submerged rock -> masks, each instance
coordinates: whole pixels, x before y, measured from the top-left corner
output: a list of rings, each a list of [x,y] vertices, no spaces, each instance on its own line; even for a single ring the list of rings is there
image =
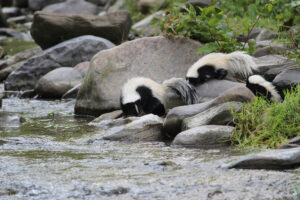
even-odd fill
[[[158,117],[157,115],[149,114],[144,116],[137,118],[131,122],[123,126],[118,126],[107,130],[103,139],[107,140],[128,141],[134,142],[139,141],[159,141],[163,140],[163,135],[161,132],[161,130],[163,122],[162,118]]]
[[[220,104],[216,106],[210,108],[194,116],[190,117],[184,119],[182,125],[182,130],[186,130],[189,129],[203,125],[226,125],[232,122],[233,118],[231,110],[235,111],[236,112],[242,107],[242,103],[238,102],[225,102],[227,103]]]
[[[115,110],[120,109],[119,97],[121,88],[128,79],[138,76],[146,76],[158,82],[174,77],[184,77],[188,68],[202,56],[195,53],[201,45],[200,43],[184,38],[175,38],[173,41],[163,37],[153,37],[149,38],[144,38],[124,43],[123,44],[109,50],[101,52],[95,55],[91,61],[90,67],[88,72],[84,79],[83,84],[79,91],[76,102],[75,109],[75,114],[81,114],[98,116],[103,113]]]
[[[123,41],[127,40],[128,35],[131,25],[131,21],[130,14],[126,11],[118,11],[109,13],[103,16],[89,15],[63,14],[53,14],[42,12],[36,12],[34,15],[34,20],[31,29],[31,34],[36,43],[40,45],[44,49],[48,48],[69,39],[77,37],[84,35],[92,35],[104,38],[116,44],[119,44]]]
[[[230,139],[230,135],[234,128],[234,127],[229,126],[207,125],[205,126],[200,126],[190,129],[189,129],[178,134],[175,138],[172,143],[172,145],[176,145],[192,147],[202,147],[204,148],[221,146],[228,145],[229,139]]]
[[[300,147],[297,148],[270,150],[245,156],[236,161],[222,167],[228,168],[232,168],[253,169],[275,169],[273,170],[286,169],[295,168],[300,166]]]
[[[231,101],[242,102],[248,102],[253,98],[255,97],[253,93],[247,88],[244,86],[240,87],[235,87],[228,90],[224,92],[216,98],[212,100],[203,103],[191,105],[181,106],[171,109],[168,113],[164,122],[163,130],[167,133],[168,136],[173,137],[180,132],[182,127],[182,123],[184,119],[195,115],[209,109],[210,108],[218,105],[224,103]]]
[[[51,71],[39,79],[35,88],[35,93],[39,95],[39,97],[44,98],[60,98],[69,90],[81,83],[83,77],[81,75],[78,71],[70,67],[62,67]]]
[[[44,75],[54,69],[67,66],[72,67],[81,62],[90,60],[90,59],[96,52],[113,47],[114,46],[112,43],[105,39],[93,36],[83,36],[66,41],[46,50],[39,54],[29,59],[18,69],[9,75],[5,82],[5,90],[18,90],[33,89],[37,81]]]
[[[54,13],[67,14],[65,13],[80,14],[88,14],[90,15],[97,14],[99,10],[99,8],[95,5],[86,1],[78,0],[66,0],[66,2],[65,2],[54,4],[49,5],[42,10],[43,12]]]

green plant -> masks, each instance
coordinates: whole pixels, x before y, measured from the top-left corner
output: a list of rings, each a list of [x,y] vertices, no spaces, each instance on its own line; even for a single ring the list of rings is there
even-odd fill
[[[285,100],[281,103],[272,103],[268,102],[262,98],[257,98],[253,101],[244,105],[240,113],[233,112],[235,127],[235,129],[232,134],[231,139],[232,144],[243,146],[251,146],[262,147],[275,148],[285,143],[292,138],[300,135],[300,85],[285,94]]]
[[[241,44],[237,42],[230,27],[224,22],[224,18],[226,18],[222,10],[214,6],[206,8],[199,8],[198,14],[193,6],[187,7],[183,5],[178,4],[168,11],[166,17],[160,21],[160,27],[166,37],[181,36],[190,38],[207,44],[198,50],[200,51],[209,53],[214,51],[229,52],[242,48]]]

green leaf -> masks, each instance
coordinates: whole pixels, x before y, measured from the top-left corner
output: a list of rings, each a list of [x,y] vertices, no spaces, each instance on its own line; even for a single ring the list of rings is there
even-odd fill
[[[250,4],[248,7],[248,11],[249,17],[252,19],[250,20],[255,20],[255,19],[257,15],[257,9],[255,4]]]

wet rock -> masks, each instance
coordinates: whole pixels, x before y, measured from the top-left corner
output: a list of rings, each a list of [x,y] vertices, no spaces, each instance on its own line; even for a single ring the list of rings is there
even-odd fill
[[[116,12],[108,13],[103,16],[86,15],[66,14],[53,14],[42,12],[36,12],[34,15],[34,19],[31,30],[31,34],[34,39],[43,49],[48,48],[59,43],[72,38],[84,35],[93,35],[107,39],[116,44],[119,44],[123,41],[127,39],[128,33],[131,26],[131,19],[129,13],[126,11],[118,11]]]
[[[143,19],[132,26],[132,30],[133,28],[140,36],[147,37],[152,36],[156,33],[160,32],[159,28],[156,28],[152,27],[151,22],[152,19],[157,17],[158,18],[162,17],[164,15],[164,11],[158,11]]]
[[[65,93],[62,97],[62,99],[72,99],[76,98],[80,87],[81,87],[82,84],[81,83],[77,85],[72,88]]]
[[[32,10],[40,10],[46,6],[52,4],[66,1],[64,0],[28,0],[28,7]]]
[[[83,77],[81,75],[78,71],[70,67],[60,67],[62,68],[55,69],[51,71],[39,79],[35,89],[36,94],[37,94],[42,98],[61,98],[66,92],[74,87],[79,84],[80,84]]]
[[[66,41],[46,50],[43,52],[27,60],[20,68],[9,75],[5,82],[5,86],[6,90],[18,90],[33,89],[35,85],[39,78],[54,69],[61,67],[68,66],[72,67],[81,62],[90,60],[91,58],[96,52],[113,47],[114,45],[110,42],[102,38],[97,37],[93,36],[83,36]]]
[[[293,69],[287,69],[281,72],[281,73],[276,76],[272,83],[280,90],[290,89],[290,88],[299,84],[300,84],[300,68],[297,68]]]
[[[96,14],[99,12],[99,8],[95,5],[91,3],[81,0],[66,0],[66,1],[61,3],[53,4],[47,6],[42,10],[43,12],[52,13],[57,13],[64,14],[68,13],[77,14],[87,14],[91,15]]]
[[[105,136],[102,138],[106,140],[129,141],[133,142],[142,141],[161,141],[163,138],[161,131],[163,121],[162,118],[158,117],[157,115],[149,114],[136,119],[130,123],[129,123],[124,126],[114,127],[106,131]]]
[[[122,116],[122,110],[117,110],[115,111],[103,114],[89,123],[89,125],[94,125],[98,123],[100,123],[105,120],[113,120],[118,118]]]
[[[270,69],[283,66],[283,65],[293,63],[295,64],[296,62],[285,57],[280,55],[266,55],[268,56],[264,56],[256,58],[255,59],[256,64],[257,62],[258,68],[258,72],[259,74],[263,74]]]
[[[21,8],[26,8],[28,5],[28,0],[13,0],[13,6]]]
[[[287,48],[278,46],[273,46],[269,47],[265,47],[257,49],[253,54],[254,57],[259,57],[268,55],[277,54],[281,54],[287,50]]]
[[[300,136],[298,136],[290,140],[287,144],[282,145],[277,149],[284,149],[295,148],[300,147]]]
[[[273,81],[276,76],[282,72],[287,69],[294,69],[298,68],[298,65],[297,64],[293,62],[289,62],[289,63],[282,65],[284,66],[272,68],[265,72],[263,76],[264,76],[265,79],[269,81]]]
[[[82,114],[98,116],[103,113],[115,110],[120,109],[119,96],[122,85],[129,79],[136,76],[146,76],[158,82],[174,77],[184,77],[187,69],[202,55],[194,54],[201,45],[200,43],[188,39],[180,38],[175,38],[174,40],[170,40],[163,37],[153,37],[151,38],[144,38],[124,43],[121,45],[106,51],[101,52],[95,55],[91,61],[90,67],[88,72],[84,79],[83,85],[80,89],[76,102],[75,109],[75,114]]]
[[[90,63],[89,61],[84,61],[86,62],[82,62],[76,65],[74,68],[75,69],[80,72],[83,77],[85,76],[88,70]]]
[[[145,14],[149,12],[151,8],[158,7],[159,7],[166,1],[164,0],[139,0],[138,5],[138,10]]]
[[[256,41],[260,41],[271,40],[276,39],[278,37],[278,33],[275,32],[267,29],[263,28],[256,38]]]
[[[181,130],[182,126],[182,123],[184,119],[195,115],[211,108],[220,104],[231,101],[242,102],[247,102],[251,101],[251,99],[255,97],[253,93],[247,88],[244,86],[240,87],[236,87],[228,90],[224,92],[216,98],[212,100],[203,103],[191,105],[181,106],[171,109],[168,113],[164,122],[163,129],[163,130],[169,137],[173,137],[177,135]]]
[[[274,169],[272,170],[286,169],[295,168],[300,166],[300,147],[296,148],[288,149],[283,149],[271,150],[253,154],[245,156],[236,161],[222,167],[228,168],[232,168],[253,169]]]
[[[20,9],[15,7],[3,7],[2,9],[2,13],[7,17],[14,17],[19,15],[20,13]]]
[[[7,67],[9,67],[9,66],[17,63],[21,61],[23,61],[30,58],[31,57],[42,52],[41,48],[38,47],[34,48],[28,49],[17,54],[5,60],[1,60],[0,63],[0,70],[2,70]]]
[[[233,131],[234,127],[228,126],[208,125],[206,126],[201,126],[190,129],[189,129],[178,134],[175,138],[172,143],[172,145],[177,145],[191,147],[203,147],[201,148],[215,147],[227,145],[229,141],[231,132]]]
[[[20,127],[23,122],[25,122],[25,119],[19,116],[19,115],[8,113],[0,112],[0,126],[1,128],[16,127]]]
[[[225,102],[227,103],[220,104],[216,106],[210,108],[194,116],[190,117],[184,119],[182,125],[182,130],[185,130],[204,125],[226,125],[232,123],[233,118],[231,110],[232,108],[236,113],[242,107],[242,103],[238,102]]]

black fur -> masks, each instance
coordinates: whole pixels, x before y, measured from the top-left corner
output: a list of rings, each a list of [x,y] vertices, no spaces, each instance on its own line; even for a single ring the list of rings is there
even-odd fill
[[[264,87],[258,84],[250,83],[249,80],[247,80],[246,85],[247,89],[248,88],[257,96],[263,97],[270,101],[272,97],[271,93]]]
[[[224,79],[227,75],[228,71],[225,69],[216,69],[214,66],[210,65],[205,65],[201,67],[197,70],[198,72],[198,77],[196,78],[187,77],[187,81],[191,84],[195,86],[201,84],[202,84],[207,81],[211,79]]]
[[[134,102],[128,103],[123,105],[122,102],[122,98],[120,99],[121,103],[121,108],[125,116],[138,116],[143,113],[148,114],[150,113],[161,116],[165,114],[165,109],[163,104],[155,97],[153,95],[152,90],[145,86],[139,86],[136,90],[139,94],[141,97],[141,99]],[[138,109],[138,113],[136,110],[135,105],[137,105]]]

